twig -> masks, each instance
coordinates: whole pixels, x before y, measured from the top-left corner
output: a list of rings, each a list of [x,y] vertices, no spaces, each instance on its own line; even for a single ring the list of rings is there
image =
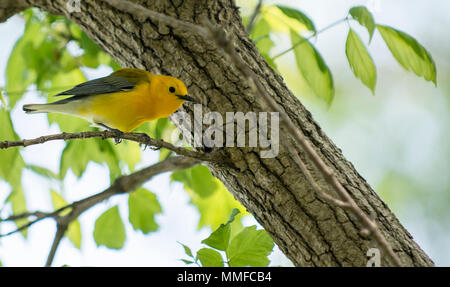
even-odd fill
[[[294,44],[289,48],[270,58],[273,60],[291,51],[306,41],[307,41],[315,37],[319,34],[339,24],[348,20],[349,19],[348,16],[347,17],[340,19],[334,22],[319,30],[314,34],[306,38],[304,38],[298,42]]]
[[[314,180],[311,174],[304,163],[299,156],[297,151],[295,150],[294,145],[290,144],[289,146],[288,144],[289,152],[298,166],[299,166],[302,172],[305,176],[308,182],[317,194],[318,194],[323,198],[328,201],[342,208],[348,208],[349,204],[348,203],[334,197],[322,190],[319,186]]]
[[[259,0],[248,23],[246,27],[246,30],[248,34],[250,34],[253,28],[256,18],[258,15],[260,11],[262,4],[263,0]]]
[[[226,162],[226,159],[220,156],[219,153],[213,151],[208,153],[199,152],[176,146],[162,140],[151,138],[145,134],[141,133],[124,133],[118,134],[111,131],[86,131],[88,132],[70,133],[65,133],[42,136],[34,139],[26,139],[18,141],[4,141],[0,142],[0,149],[4,149],[8,148],[21,146],[25,147],[44,143],[49,141],[60,140],[71,140],[75,139],[98,138],[106,139],[111,138],[116,139],[118,138],[133,141],[148,146],[155,147],[156,149],[165,148],[178,154],[200,160],[211,162]]]
[[[370,232],[381,248],[395,266],[401,266],[400,260],[393,250],[389,243],[379,229],[377,225],[368,215],[363,212],[340,182],[333,170],[325,163],[312,146],[301,130],[296,127],[287,114],[283,112],[275,101],[265,90],[255,74],[235,51],[232,41],[229,41],[226,36],[225,31],[212,25],[209,21],[205,20],[206,29],[202,27],[176,19],[166,15],[153,11],[128,1],[120,0],[102,0],[119,9],[138,16],[147,17],[155,21],[159,21],[174,28],[182,28],[214,41],[217,47],[222,48],[237,69],[241,71],[248,80],[251,87],[255,93],[261,95],[270,109],[280,114],[281,118],[280,124],[286,129],[289,134],[303,149],[321,173],[328,184],[330,184],[341,199],[349,207],[345,207],[352,212]],[[348,19],[344,18],[336,22],[321,30],[324,30]],[[307,181],[314,181],[311,177]],[[303,170],[304,165],[299,167]]]
[[[64,223],[64,224],[58,222],[57,225],[57,230],[52,244],[51,249],[48,255],[45,265],[45,267],[50,267],[52,263],[57,250],[62,239],[68,227],[68,225]]]
[[[139,17],[148,18],[161,23],[172,27],[176,29],[178,28],[183,29],[207,38],[209,37],[209,31],[203,27],[168,16],[148,9],[140,5],[133,3],[129,1],[115,0],[101,0],[105,2],[119,10],[132,14]]]

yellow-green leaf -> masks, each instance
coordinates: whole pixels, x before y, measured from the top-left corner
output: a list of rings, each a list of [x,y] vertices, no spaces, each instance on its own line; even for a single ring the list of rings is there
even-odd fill
[[[9,148],[11,149],[0,150],[0,162],[3,164],[0,164],[0,178],[2,178],[6,181],[9,182],[13,189],[21,187],[21,178],[22,170],[25,164],[21,155],[18,148]],[[0,109],[0,141],[7,140],[17,140],[19,139],[16,133],[15,133],[9,112],[5,109]]]
[[[280,8],[275,6],[269,5],[262,5],[260,10],[262,16],[267,22],[271,26],[271,31],[281,33],[285,33],[286,35],[289,31],[291,29],[300,33],[309,29],[304,23],[295,18],[287,16]]]
[[[179,242],[179,245],[180,243],[183,247],[186,255],[188,255],[188,256],[193,258],[193,255],[191,250],[188,246],[183,244]]]
[[[171,180],[184,183],[184,189],[187,191],[191,198],[191,202],[196,206],[200,214],[200,218],[198,226],[200,228],[204,226],[210,226],[214,231],[222,223],[226,221],[234,208],[238,208],[242,215],[246,214],[245,208],[231,195],[223,184],[217,179],[213,177],[211,180],[215,182],[209,186],[214,186],[214,190],[207,196],[201,196],[198,191],[194,191],[192,186],[197,186],[191,182],[199,180],[201,181],[203,177],[198,177],[194,180],[192,178],[189,170],[183,170],[181,171],[173,172],[171,176]],[[236,230],[242,227],[240,220],[233,221]]]
[[[105,162],[108,166],[110,171],[110,178],[112,182],[121,172],[119,166],[119,160],[111,142],[100,139],[86,139],[84,140],[67,142],[62,154],[60,164],[60,175],[63,179],[70,168],[77,177],[81,177],[90,161],[93,161],[101,164]]]
[[[114,206],[106,211],[96,220],[95,224],[94,235],[94,239],[98,247],[102,245],[112,249],[120,249],[123,247],[126,237],[125,228],[119,213],[119,209],[118,206]]]
[[[225,251],[228,247],[229,242],[231,234],[231,224],[234,220],[235,216],[241,212],[237,209],[233,209],[229,220],[225,224],[221,224],[213,233],[211,233],[209,237],[201,241],[203,243],[209,246],[219,250]]]
[[[369,33],[369,42],[371,41],[375,28],[375,22],[373,16],[369,10],[364,6],[355,6],[357,7],[352,7],[349,11],[349,13],[354,19],[358,21],[360,25],[366,27]]]
[[[256,226],[255,225],[247,227],[233,238],[226,252],[230,267],[240,267],[244,266],[263,267],[267,266],[270,262],[267,256],[272,252],[274,245],[272,238],[267,233],[265,230],[256,230]]]
[[[10,107],[13,108],[15,104],[22,96],[25,90],[31,83],[35,81],[37,76],[35,71],[29,69],[30,62],[29,64],[26,58],[32,58],[38,55],[30,53],[34,50],[45,40],[46,34],[42,32],[42,23],[34,22],[31,24],[27,25],[23,35],[15,44],[8,60],[6,71],[6,93],[8,97]]]
[[[155,220],[155,215],[162,212],[161,207],[157,199],[155,194],[151,192],[144,188],[139,188],[139,189],[129,194],[128,204],[129,208],[129,220],[135,230],[141,230],[145,234],[158,229],[158,225]]]
[[[402,67],[409,71],[410,70],[414,72],[417,76],[421,76],[428,81],[432,81],[436,86],[436,68],[435,63],[429,53],[419,42],[409,35],[403,32],[387,26],[377,25],[377,28],[392,54]]]
[[[356,77],[360,79],[374,94],[375,91],[376,80],[377,78],[376,69],[372,59],[368,52],[366,48],[356,33],[350,28],[347,38],[346,43],[346,53],[348,61],[353,72]]]
[[[313,47],[311,43],[296,32],[291,29],[290,34],[292,45],[296,45],[294,49],[294,53],[297,65],[298,68],[311,89],[319,97],[325,100],[330,105],[334,96],[334,85],[332,75],[328,67],[319,52]]]
[[[115,146],[116,153],[120,160],[121,161],[126,163],[130,172],[134,171],[134,169],[136,165],[141,159],[141,150],[139,144],[135,142],[128,141],[124,141],[119,144]]]
[[[22,188],[19,186],[20,187],[15,187],[10,194],[7,199],[7,201],[11,203],[13,214],[14,215],[22,214],[23,213],[27,212],[26,202],[24,193]],[[16,226],[19,228],[23,226],[28,223],[28,220],[25,218],[21,219],[19,219],[15,221]],[[25,229],[20,232],[25,237],[23,238],[27,238],[27,229]]]
[[[196,257],[201,263],[203,267],[223,267],[223,261],[222,257],[220,253],[213,249],[207,248],[201,248],[197,253]]]
[[[69,225],[67,230],[65,234],[73,244],[76,248],[80,249],[81,245],[81,226],[79,221],[78,219],[73,221],[69,224]],[[51,198],[54,210],[56,210],[67,205],[67,203],[65,200],[60,194],[55,191],[51,190]],[[71,209],[67,209],[60,213],[60,215],[65,215],[69,213]]]
[[[315,34],[316,34],[316,29],[314,24],[311,19],[302,12],[296,9],[289,7],[281,5],[276,5],[286,16],[290,18],[295,19],[304,25],[307,29]]]

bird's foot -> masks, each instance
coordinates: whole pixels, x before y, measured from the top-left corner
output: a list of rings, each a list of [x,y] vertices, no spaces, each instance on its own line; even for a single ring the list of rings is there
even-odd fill
[[[144,146],[143,150],[145,151],[147,148],[147,147],[151,146],[151,137],[145,133],[137,133],[135,134],[142,138],[142,141],[140,141],[139,146]],[[152,147],[150,148],[153,150],[157,150],[160,148]]]
[[[106,125],[101,123],[98,123],[96,124],[115,134],[114,140],[116,145],[122,142],[122,137],[124,133],[118,129],[112,128]]]
[[[115,135],[114,140],[116,145],[122,142],[122,137],[124,133],[121,131],[117,129],[112,129],[109,131],[113,132],[116,136]]]

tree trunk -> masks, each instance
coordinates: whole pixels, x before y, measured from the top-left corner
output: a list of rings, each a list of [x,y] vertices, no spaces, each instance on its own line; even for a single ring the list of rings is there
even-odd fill
[[[375,242],[361,234],[363,226],[352,214],[322,199],[314,192],[286,149],[281,145],[277,158],[261,158],[257,148],[221,148],[223,152],[234,164],[207,164],[211,172],[223,182],[231,193],[247,208],[272,237],[284,254],[297,266],[365,266],[368,259],[367,250],[377,247]],[[42,8],[50,13],[65,16],[80,26],[87,34],[124,67],[134,67],[177,77],[185,82],[190,94],[207,106],[206,111],[217,111],[225,117],[226,112],[265,111],[262,99],[253,93],[248,83],[213,44],[200,37],[185,31],[181,31],[113,9],[104,1],[90,0],[81,0],[81,12],[68,13],[66,0],[27,0],[23,1],[5,1],[11,4],[18,3]],[[333,169],[340,181],[362,209],[376,219],[380,229],[404,264],[408,266],[432,266],[433,262],[413,240],[411,236],[385,204],[327,136],[300,102],[285,85],[282,78],[268,65],[246,33],[237,8],[232,0],[157,0],[137,2],[150,9],[189,22],[200,24],[203,17],[220,26],[234,39],[236,50],[257,76],[267,91],[308,138],[324,161]],[[322,177],[313,166],[302,150],[298,148],[298,153],[322,188],[329,190]],[[383,266],[391,265],[383,255],[381,261]],[[193,113],[188,105],[183,105],[186,112]],[[0,15],[11,16],[8,12],[0,11]],[[280,141],[287,140],[282,135]],[[8,11],[17,11],[10,7]]]

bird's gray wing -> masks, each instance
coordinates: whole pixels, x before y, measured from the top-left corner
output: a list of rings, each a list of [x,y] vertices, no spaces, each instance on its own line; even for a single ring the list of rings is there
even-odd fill
[[[70,89],[55,95],[56,96],[73,95],[79,98],[84,96],[100,94],[111,93],[122,91],[128,91],[133,89],[137,85],[129,81],[125,78],[117,76],[111,75],[106,77],[105,77],[88,81],[80,84]]]

